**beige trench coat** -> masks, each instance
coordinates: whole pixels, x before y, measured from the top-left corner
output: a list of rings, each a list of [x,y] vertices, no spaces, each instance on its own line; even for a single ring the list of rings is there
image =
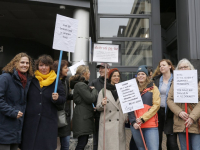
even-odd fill
[[[123,114],[119,100],[119,98],[116,102],[114,98],[112,95],[111,91],[107,90],[106,89],[107,102],[106,107],[105,126],[105,150],[124,150],[126,149],[126,145],[125,126],[125,122],[127,119],[127,114]],[[100,116],[99,129],[98,150],[103,150],[103,140],[104,114],[104,109],[101,104],[103,97],[103,95],[102,90],[101,90],[98,97],[97,106],[97,110],[101,112]]]

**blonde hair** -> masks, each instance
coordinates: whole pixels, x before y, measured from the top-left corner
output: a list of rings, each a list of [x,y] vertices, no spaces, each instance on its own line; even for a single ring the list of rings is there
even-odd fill
[[[184,63],[188,64],[188,65],[190,69],[191,70],[195,70],[194,66],[192,65],[188,59],[184,58],[182,59],[178,62],[177,68],[176,66],[176,70],[180,70],[178,68],[180,64]]]
[[[82,65],[78,67],[76,71],[76,73],[73,77],[72,75],[69,80],[71,81],[74,80],[84,81],[85,79],[84,74],[89,72],[89,67],[85,65]]]
[[[20,61],[22,57],[27,57],[29,60],[29,67],[28,71],[27,71],[30,76],[33,76],[34,74],[32,63],[32,60],[30,56],[25,53],[20,53],[18,54],[1,70],[7,73],[13,73],[14,71],[15,68],[16,70],[17,65]]]

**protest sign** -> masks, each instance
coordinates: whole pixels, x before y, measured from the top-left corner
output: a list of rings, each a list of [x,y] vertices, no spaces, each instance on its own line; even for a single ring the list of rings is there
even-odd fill
[[[144,108],[142,99],[139,91],[138,86],[136,82],[136,79],[132,79],[130,80],[116,84],[115,83],[117,91],[119,98],[123,113],[126,113],[134,111],[139,109]]]
[[[197,74],[197,70],[175,70],[174,73],[174,102],[177,103],[198,103],[198,87]]]
[[[76,41],[77,37],[78,25],[78,20],[70,18],[57,14],[56,22],[55,27],[54,36],[53,45],[53,49],[58,50],[66,51],[70,52],[74,52],[75,48]]]
[[[72,75],[75,75],[76,71],[78,67],[78,66],[83,65],[85,65],[84,61],[82,59],[81,61],[77,63],[70,67],[69,68],[71,72]]]
[[[93,59],[94,62],[109,62],[118,63],[118,57],[119,49],[119,45],[114,45],[98,44],[94,44]]]

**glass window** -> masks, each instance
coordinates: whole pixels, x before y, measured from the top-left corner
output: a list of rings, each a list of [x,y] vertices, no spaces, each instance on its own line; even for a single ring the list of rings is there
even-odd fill
[[[151,0],[98,0],[98,13],[116,14],[151,14]]]
[[[119,59],[118,63],[113,63],[112,66],[132,66],[138,66],[143,65],[152,66],[152,42],[145,42],[127,41],[109,41],[103,42],[105,41],[100,41],[97,43],[108,43],[115,44],[119,45]]]
[[[121,72],[121,82],[129,80],[135,78],[137,74],[136,72]]]
[[[129,37],[136,38],[134,37],[141,38],[149,38],[149,19],[137,18],[100,18],[100,37]]]

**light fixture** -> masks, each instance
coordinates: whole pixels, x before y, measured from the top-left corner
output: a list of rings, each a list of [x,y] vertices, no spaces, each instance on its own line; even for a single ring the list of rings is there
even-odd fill
[[[148,34],[145,34],[145,38],[148,38]]]
[[[63,9],[64,11],[65,7],[64,5],[60,5],[60,9]]]

